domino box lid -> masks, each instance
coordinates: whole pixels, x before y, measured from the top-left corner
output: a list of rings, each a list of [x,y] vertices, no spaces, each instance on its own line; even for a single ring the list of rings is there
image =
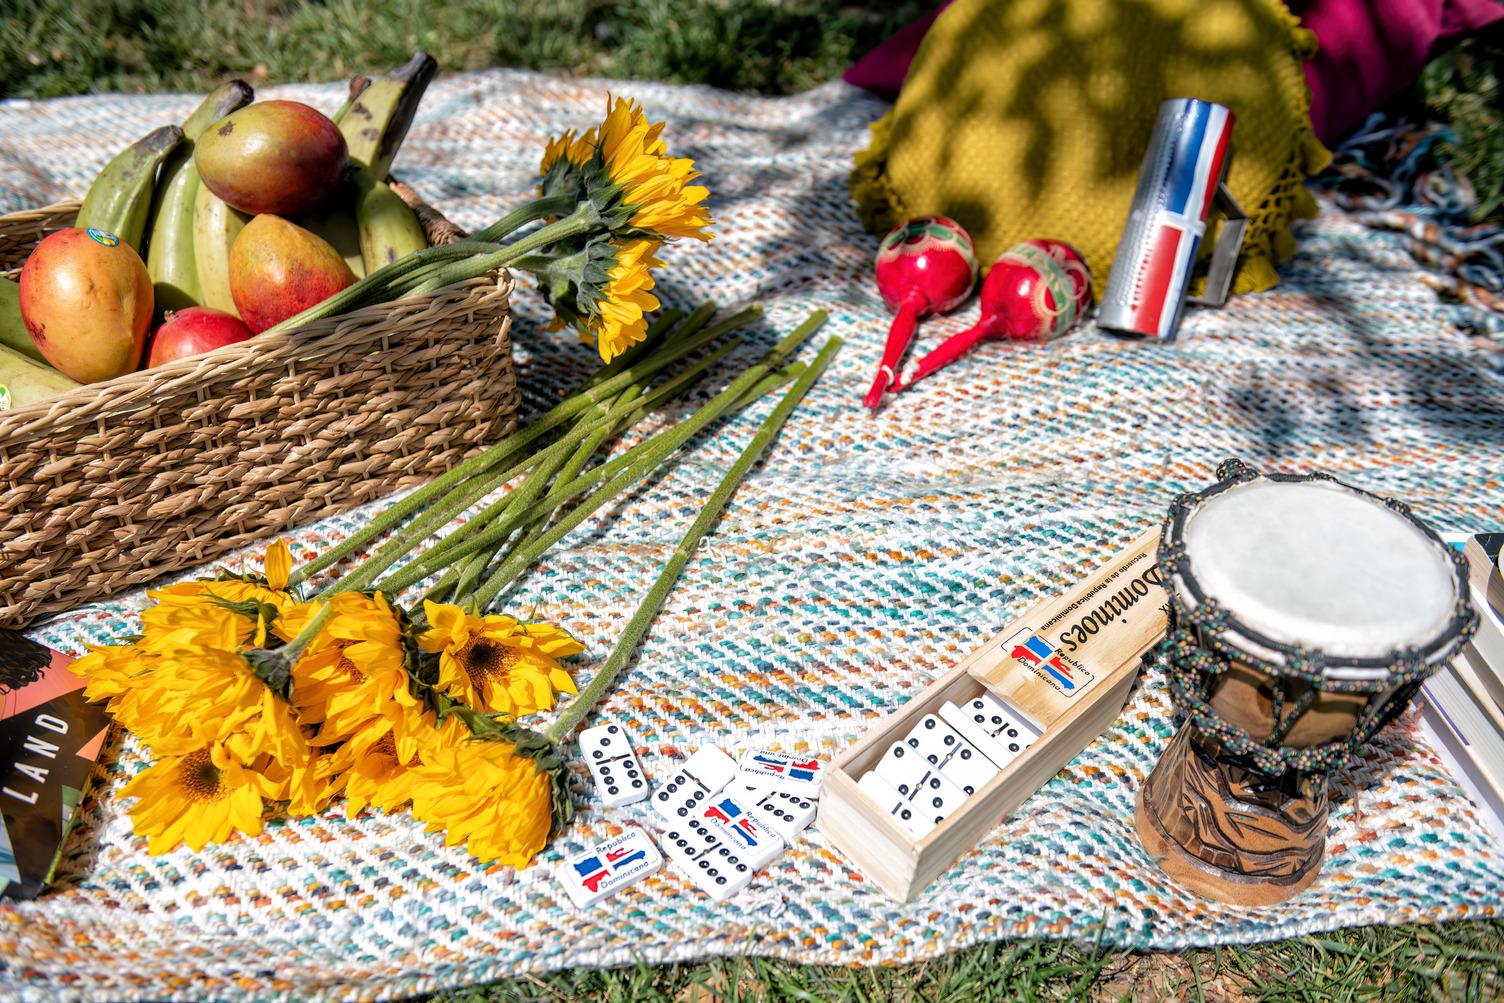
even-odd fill
[[[1032,717],[1042,729],[1049,729],[1083,703],[1092,703],[1106,695],[1117,672],[1136,671],[1139,657],[1164,633],[1168,602],[1155,561],[1160,533],[1152,530],[1139,537],[1081,583],[1058,596],[1041,602],[1010,624],[964,661],[968,673],[992,692]]]

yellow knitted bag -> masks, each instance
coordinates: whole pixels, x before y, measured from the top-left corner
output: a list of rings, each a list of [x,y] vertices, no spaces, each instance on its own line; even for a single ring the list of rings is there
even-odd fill
[[[1169,97],[1195,97],[1227,105],[1235,114],[1227,185],[1250,219],[1234,283],[1236,293],[1268,289],[1278,281],[1273,265],[1293,253],[1292,218],[1315,215],[1315,205],[1301,178],[1326,166],[1331,156],[1312,134],[1301,59],[1315,51],[1315,38],[1275,0],[956,0],[937,20],[924,39],[893,110],[872,126],[872,144],[857,157],[850,184],[865,226],[878,233],[916,215],[948,214],[968,229],[983,263],[1025,238],[1065,239],[1083,252],[1100,297],[1122,231],[1160,102]]]

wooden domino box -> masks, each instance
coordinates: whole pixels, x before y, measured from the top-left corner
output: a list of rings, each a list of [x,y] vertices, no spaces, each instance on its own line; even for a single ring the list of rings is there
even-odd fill
[[[1165,635],[1168,599],[1155,565],[1159,531],[1146,533],[1065,594],[1041,602],[868,732],[831,766],[825,780],[816,824],[859,870],[897,900],[912,898],[1065,766],[1117,718],[1146,651]],[[917,839],[858,787],[858,781],[927,714],[937,713],[944,703],[962,704],[986,692],[1000,700],[1040,735],[925,836]]]

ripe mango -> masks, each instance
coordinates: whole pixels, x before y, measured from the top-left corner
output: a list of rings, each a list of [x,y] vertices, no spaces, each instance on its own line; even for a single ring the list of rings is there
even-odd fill
[[[251,104],[225,117],[200,135],[195,144],[194,162],[203,184],[231,207],[250,214],[296,215],[315,208],[340,181],[347,162],[347,148],[343,135],[333,121],[308,105],[289,101],[267,101]]]
[[[264,213],[249,221],[236,239],[230,254],[230,291],[239,314],[256,334],[318,303],[357,281],[341,254],[314,233],[277,216]]]
[[[116,236],[97,229],[73,228],[54,232],[38,244],[24,264],[20,279],[20,308],[25,325],[39,351],[56,370],[83,384],[111,379],[137,369],[153,312],[153,286],[149,273],[135,250]]]

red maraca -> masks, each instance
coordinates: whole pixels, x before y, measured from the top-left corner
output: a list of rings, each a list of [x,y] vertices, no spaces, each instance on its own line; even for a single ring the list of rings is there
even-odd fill
[[[914,373],[900,386],[901,390],[960,357],[983,339],[1051,340],[1067,332],[1090,304],[1090,273],[1082,257],[1071,245],[1056,240],[1030,240],[1011,247],[997,259],[983,282],[980,297],[981,315],[977,325],[946,340],[917,363]]]
[[[888,388],[895,382],[898,368],[913,337],[919,317],[953,310],[967,298],[976,280],[978,266],[971,239],[958,223],[941,215],[914,219],[891,231],[881,243],[875,262],[876,283],[887,307],[896,312],[883,353],[880,370],[863,403],[870,409],[876,409]]]

